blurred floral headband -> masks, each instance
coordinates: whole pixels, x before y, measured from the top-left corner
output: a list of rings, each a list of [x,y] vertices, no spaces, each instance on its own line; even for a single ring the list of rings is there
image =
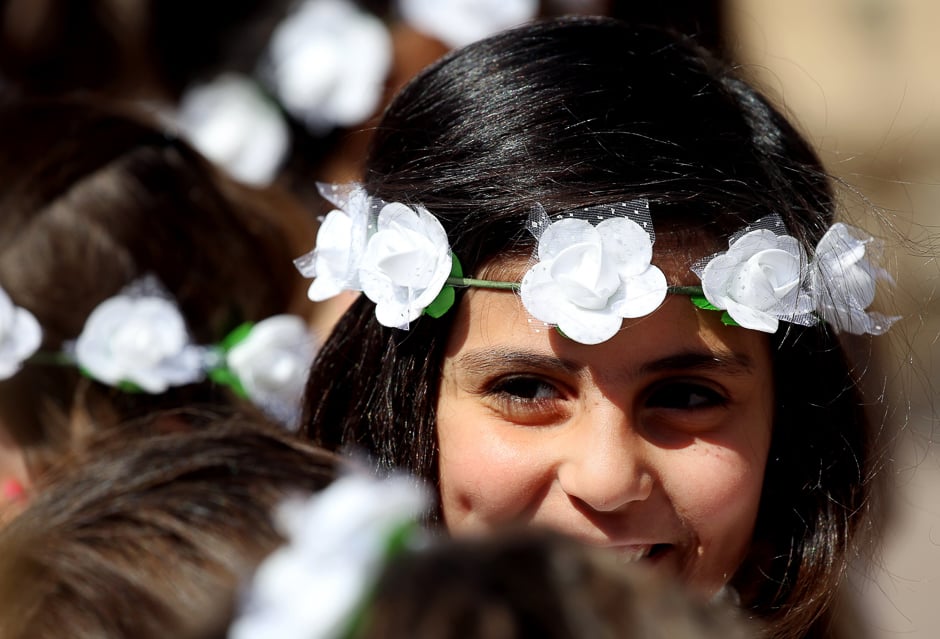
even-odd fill
[[[250,184],[265,185],[271,182],[288,154],[291,144],[291,131],[283,114],[288,114],[314,136],[322,137],[337,128],[359,125],[375,113],[381,103],[393,57],[392,39],[383,21],[349,0],[304,0],[295,5],[274,29],[256,70],[250,76],[228,71],[206,82],[188,87],[173,118],[193,146],[210,159],[224,167],[237,179]]]
[[[642,317],[656,310],[668,294],[685,294],[698,308],[721,311],[724,323],[770,333],[776,332],[780,321],[808,326],[824,321],[840,332],[882,334],[897,318],[866,310],[874,301],[878,281],[892,282],[890,275],[876,263],[879,251],[872,237],[853,227],[837,222],[825,233],[810,259],[797,239],[788,235],[779,216],[767,216],[730,237],[728,250],[710,256],[691,266],[702,286],[670,286],[661,270],[651,263],[655,236],[646,199],[588,207],[550,217],[539,206],[530,216],[526,227],[538,241],[532,264],[519,283],[465,278],[458,257],[451,252],[446,233],[439,221],[425,208],[371,198],[359,185],[319,185],[321,194],[337,207],[324,218],[314,250],[294,261],[303,276],[315,278],[307,294],[314,301],[324,300],[346,290],[362,291],[376,306],[376,319],[385,326],[405,329],[422,314],[440,317],[454,304],[456,286],[517,290],[528,313],[579,343],[595,345],[613,337],[624,319]]]
[[[193,344],[188,334],[183,317],[176,305],[153,278],[144,278],[131,284],[121,293],[102,302],[89,314],[82,331],[74,342],[65,343],[61,352],[41,352],[42,331],[39,322],[28,310],[16,306],[0,287],[0,379],[12,378],[26,362],[75,366],[85,375],[99,382],[129,392],[159,394],[171,387],[196,383],[207,377],[232,389],[237,395],[249,399],[273,417],[291,426],[296,421],[307,373],[315,351],[315,341],[302,318],[292,315],[276,315],[259,322],[241,324],[219,344],[207,346]]]
[[[262,562],[244,593],[239,612],[229,629],[228,639],[340,639],[355,636],[369,594],[387,559],[407,549],[417,549],[428,541],[417,521],[431,504],[428,491],[413,478],[397,475],[381,480],[362,474],[343,476],[322,491],[307,498],[295,498],[285,501],[275,513],[275,521],[287,542]]]
[[[458,48],[531,20],[539,16],[539,0],[398,0],[397,7],[402,18],[418,30],[437,39],[451,48]]]

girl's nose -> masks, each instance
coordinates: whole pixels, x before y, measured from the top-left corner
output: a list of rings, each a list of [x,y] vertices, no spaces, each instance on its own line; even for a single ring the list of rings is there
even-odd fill
[[[653,478],[646,464],[645,453],[647,444],[636,432],[624,412],[612,404],[603,410],[596,410],[583,417],[582,422],[572,429],[557,474],[558,481],[565,493],[598,512],[613,512],[632,502],[645,500],[650,496],[653,486]]]

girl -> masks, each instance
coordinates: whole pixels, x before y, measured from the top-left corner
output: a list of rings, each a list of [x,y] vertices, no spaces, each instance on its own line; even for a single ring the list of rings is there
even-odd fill
[[[0,122],[6,132],[0,162],[0,351],[0,475],[13,498],[59,455],[80,444],[85,434],[160,410],[195,405],[248,410],[247,395],[281,417],[290,418],[291,381],[296,383],[298,399],[311,354],[306,321],[289,313],[302,311],[302,279],[289,268],[288,256],[298,253],[293,242],[312,237],[312,226],[298,206],[275,192],[248,189],[229,179],[177,138],[133,112],[114,110],[91,102],[29,101],[0,106]],[[234,348],[234,329],[276,317],[283,316],[266,326],[265,346],[247,339]]]
[[[873,244],[845,225],[834,225],[832,189],[810,147],[766,100],[705,51],[665,33],[600,17],[548,21],[519,28],[456,51],[418,76],[390,105],[377,129],[361,187],[324,189],[339,209],[326,218],[314,252],[298,262],[303,272],[316,277],[309,293],[316,300],[348,287],[363,291],[320,354],[308,381],[304,426],[312,440],[329,448],[358,447],[387,467],[404,467],[438,484],[440,521],[452,534],[480,533],[514,522],[546,526],[675,574],[701,593],[736,592],[744,605],[766,621],[775,637],[817,636],[831,626],[834,594],[859,534],[869,521],[877,449],[859,388],[836,332],[881,333],[892,319],[868,310],[880,272],[873,260]]]

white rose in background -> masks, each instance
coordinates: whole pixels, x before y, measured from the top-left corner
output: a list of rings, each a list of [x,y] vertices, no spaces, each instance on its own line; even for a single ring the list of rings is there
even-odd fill
[[[358,272],[366,246],[370,211],[370,198],[363,189],[357,187],[337,201],[341,208],[331,211],[322,222],[318,231],[315,249],[294,261],[295,265],[303,276],[316,278],[308,290],[308,297],[314,301],[321,301],[337,295],[345,290],[361,290]]]
[[[866,309],[874,302],[877,280],[892,281],[890,274],[870,261],[868,248],[874,239],[869,236],[860,240],[861,231],[837,222],[826,233],[818,244],[811,266],[812,286],[816,301],[816,310],[820,317],[836,329],[856,334],[882,334],[899,318],[870,313]]]
[[[42,341],[42,330],[36,318],[27,310],[14,305],[11,299],[4,290],[0,288],[0,379],[7,379],[20,370],[22,363],[37,351]]]
[[[717,308],[726,310],[732,319],[743,327],[770,333],[776,332],[780,318],[796,323],[811,324],[814,304],[804,277],[804,268],[807,262],[805,252],[797,239],[787,235],[778,235],[767,229],[759,229],[746,233],[730,243],[729,250],[711,258],[699,274],[706,299]]]
[[[226,357],[227,366],[235,374],[250,400],[286,425],[295,425],[299,410],[307,377],[316,349],[315,340],[304,320],[298,316],[285,314],[270,317],[254,325],[248,335],[229,350]]]
[[[226,73],[205,84],[196,85],[188,89],[181,98],[176,115],[176,123],[190,143],[206,157],[223,167],[235,178],[251,185],[267,185],[273,180],[278,169],[286,157],[290,146],[290,136],[286,122],[275,104],[263,94],[257,84],[249,78],[233,73]]]
[[[335,127],[348,127],[362,123],[378,110],[385,88],[385,81],[392,64],[392,47],[391,38],[381,20],[360,10],[347,0],[305,0],[275,29],[269,44],[262,73],[286,110],[314,132],[326,132]]]
[[[191,344],[180,312],[173,302],[157,297],[135,297],[120,295],[102,302],[89,316],[74,346],[76,361],[88,374],[99,381],[114,386],[128,381],[148,393],[162,393],[169,387],[193,383],[203,378],[203,350]]]
[[[618,331],[624,318],[640,317],[652,312],[663,302],[668,288],[665,276],[660,269],[652,265],[652,242],[649,234],[638,224],[630,219],[618,217],[604,220],[595,227],[583,219],[567,218],[551,223],[540,236],[537,250],[538,262],[524,276],[521,285],[521,299],[528,312],[537,319],[557,326],[569,338],[584,344],[597,344],[610,338]]]
[[[376,318],[384,327],[407,328],[440,293],[451,271],[453,263],[446,233],[439,221],[423,207],[413,209],[401,203],[395,202],[384,205],[379,213],[376,232],[370,237],[359,270],[359,277],[363,293],[376,304]]]
[[[418,30],[437,39],[452,48],[458,48],[533,19],[539,14],[539,0],[398,0],[399,10],[405,20]]]
[[[360,474],[340,478],[321,492],[306,499],[297,498],[284,502],[275,514],[278,526],[288,542],[263,561],[253,578],[240,610],[229,630],[229,639],[257,639],[263,637],[276,637],[280,639],[336,639],[349,630],[353,615],[365,600],[389,553],[391,538],[416,522],[429,505],[428,493],[411,478],[396,475],[381,481]],[[416,530],[402,542],[408,547],[422,545],[424,538]]]

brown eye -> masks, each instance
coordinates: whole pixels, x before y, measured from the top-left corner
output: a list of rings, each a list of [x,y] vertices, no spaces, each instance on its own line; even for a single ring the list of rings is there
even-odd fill
[[[558,398],[560,394],[553,385],[540,378],[524,376],[516,376],[502,379],[492,386],[490,393],[502,396],[515,401],[538,401]]]
[[[726,397],[717,391],[705,385],[688,382],[669,382],[656,387],[649,395],[646,402],[648,407],[678,410],[700,410],[709,408],[725,406],[728,401]]]
[[[547,426],[562,422],[566,417],[565,394],[559,385],[552,381],[543,377],[523,374],[506,376],[495,380],[485,392],[489,405],[506,421],[520,425],[531,426]]]

